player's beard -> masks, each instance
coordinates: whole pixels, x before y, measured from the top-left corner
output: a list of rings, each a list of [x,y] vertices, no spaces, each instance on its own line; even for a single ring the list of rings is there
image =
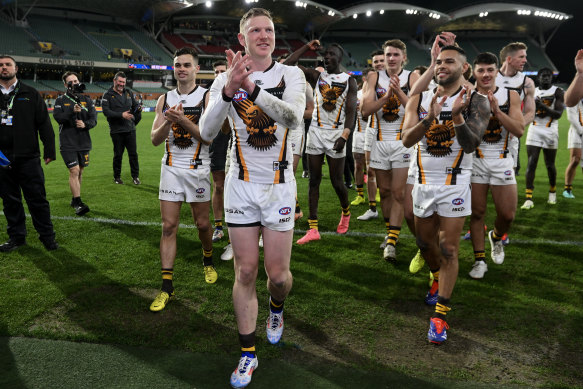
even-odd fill
[[[459,80],[462,75],[462,69],[461,67],[453,73],[450,74],[450,76],[444,79],[439,79],[438,77],[437,81],[438,85],[445,86],[451,85],[453,83]]]

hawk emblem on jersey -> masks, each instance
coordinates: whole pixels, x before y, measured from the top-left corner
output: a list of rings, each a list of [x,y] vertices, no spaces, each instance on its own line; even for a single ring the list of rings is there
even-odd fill
[[[401,104],[400,100],[397,96],[393,94],[383,106],[382,108],[383,112],[382,116],[385,121],[389,122],[393,122],[399,119],[399,112]]]
[[[425,135],[427,142],[427,150],[429,154],[435,157],[444,157],[452,153],[451,145],[455,142],[451,139],[456,135],[452,120],[446,120],[443,124],[433,123],[430,128],[426,131]]]
[[[247,144],[257,150],[264,151],[269,149],[277,143],[277,138],[275,134],[277,127],[274,120],[267,115],[260,107],[256,105],[247,97],[238,101],[233,100],[233,104],[237,113],[245,124],[248,135]],[[285,82],[283,78],[275,88],[264,90],[270,93],[281,97],[282,91],[285,87]]]
[[[185,129],[177,123],[172,123],[173,144],[180,149],[187,149],[194,144],[191,134]],[[197,125],[199,121],[202,111],[204,101],[202,100],[197,106],[193,107],[184,107],[184,112],[186,117],[192,122]],[[164,112],[170,108],[167,104],[164,110]]]
[[[346,84],[342,84],[342,86],[335,85],[331,87],[328,83],[324,82],[320,82],[319,85],[320,92],[322,96],[323,100],[322,106],[324,110],[328,112],[332,112],[336,106],[337,101],[338,97],[342,94],[346,87]]]
[[[483,136],[483,141],[487,143],[493,144],[499,142],[502,137],[502,127],[500,122],[495,116],[491,116],[487,127]]]

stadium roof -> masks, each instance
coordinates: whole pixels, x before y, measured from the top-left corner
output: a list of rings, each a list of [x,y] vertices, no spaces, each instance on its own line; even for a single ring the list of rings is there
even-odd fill
[[[471,30],[476,30],[481,31],[486,30],[536,34],[557,28],[561,24],[574,16],[565,13],[548,9],[523,4],[501,3],[485,3],[459,9],[451,13],[451,21],[440,26],[448,31]]]
[[[447,29],[455,31],[464,30],[500,30],[534,34],[553,29],[573,16],[565,13],[524,4],[490,3],[477,4],[459,9],[448,14],[441,11],[404,3],[378,2],[351,3],[346,1],[274,0],[77,0],[73,2],[66,0],[2,0],[0,11],[16,20],[25,18],[32,8],[49,8],[72,11],[79,11],[112,17],[112,20],[126,21],[131,23],[151,25],[167,21],[171,17],[192,17],[197,19],[228,18],[238,19],[249,7],[263,7],[272,11],[276,22],[285,26],[290,30],[301,34],[313,32],[319,35],[326,31],[359,31],[399,33],[407,35],[417,35],[421,32]]]

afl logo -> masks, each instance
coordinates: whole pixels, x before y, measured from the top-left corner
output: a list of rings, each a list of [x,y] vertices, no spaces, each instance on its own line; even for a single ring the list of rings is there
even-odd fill
[[[403,157],[403,159],[409,159],[410,158],[410,154],[406,153],[408,154],[404,154]]]
[[[280,209],[279,212],[282,215],[287,215],[291,213],[291,207],[284,207]]]
[[[512,171],[511,170],[507,170],[503,173],[507,176],[511,176],[512,175]]]
[[[323,86],[328,85],[325,80],[321,79],[320,79],[318,83],[320,85],[318,86]]]
[[[465,201],[461,198],[457,198],[453,200],[452,199],[452,204],[458,206],[463,204],[464,202]]]
[[[247,99],[248,93],[245,91],[238,91],[234,94],[233,99],[234,100],[238,102]]]
[[[197,194],[201,194],[205,192],[205,188],[197,188],[196,191]]]
[[[386,94],[387,91],[385,90],[387,89],[381,88],[380,87],[376,89],[376,91],[378,95],[382,95]]]
[[[426,116],[427,118],[428,112],[420,112],[418,116],[419,116],[419,120],[423,120]]]

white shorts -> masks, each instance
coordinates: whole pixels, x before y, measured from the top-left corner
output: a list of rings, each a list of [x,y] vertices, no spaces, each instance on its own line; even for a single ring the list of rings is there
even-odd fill
[[[210,166],[200,166],[196,169],[185,169],[162,165],[161,170],[159,193],[159,200],[175,202],[185,202],[189,203],[200,202],[209,202],[211,198]]]
[[[471,178],[472,183],[493,185],[497,186],[512,185],[516,184],[515,174],[513,166],[513,162],[512,158],[492,158],[488,159],[484,158],[473,158],[473,164]]]
[[[247,182],[239,179],[233,174],[228,174],[225,180],[224,199],[224,207],[225,221],[229,227],[240,227],[263,226],[276,231],[287,231],[293,229],[296,192],[296,181],[277,184],[263,184]]]
[[[412,191],[413,205],[413,211],[414,215],[420,218],[426,218],[431,216],[435,213],[443,217],[464,217],[471,214],[471,184],[449,185],[442,185],[420,184],[416,183]]]
[[[376,141],[371,151],[370,162],[370,167],[375,169],[384,170],[390,170],[394,168],[408,168],[410,164],[413,152],[413,148],[408,148],[404,147],[402,141],[398,140],[393,140],[391,141]]]
[[[293,131],[290,131],[290,138],[292,147],[292,151],[293,155],[297,155],[301,157],[302,155],[303,148],[304,144],[304,127],[302,123],[302,126]]]
[[[372,149],[372,146],[376,139],[376,137],[378,130],[370,127],[367,127],[365,131],[364,151],[369,151],[369,153]]]
[[[365,137],[365,133],[364,131],[362,132],[353,132],[353,136],[352,151],[353,153],[364,154],[365,150],[364,151]]]
[[[528,130],[526,141],[526,146],[535,146],[540,147],[544,149],[558,149],[559,134],[556,128],[541,126],[537,126],[531,125]]]
[[[583,136],[578,134],[578,133],[574,128],[570,127],[568,134],[568,149],[572,149],[577,148],[581,149],[583,146]]]
[[[346,154],[346,146],[339,152],[337,152],[332,149],[336,141],[342,134],[344,130],[338,129],[321,129],[317,127],[310,126],[308,133],[306,147],[306,153],[312,155],[318,155],[325,154],[332,158],[343,158]]]
[[[411,161],[408,169],[407,184],[413,185],[417,182],[418,174],[418,168],[416,163],[415,158],[411,158]]]

